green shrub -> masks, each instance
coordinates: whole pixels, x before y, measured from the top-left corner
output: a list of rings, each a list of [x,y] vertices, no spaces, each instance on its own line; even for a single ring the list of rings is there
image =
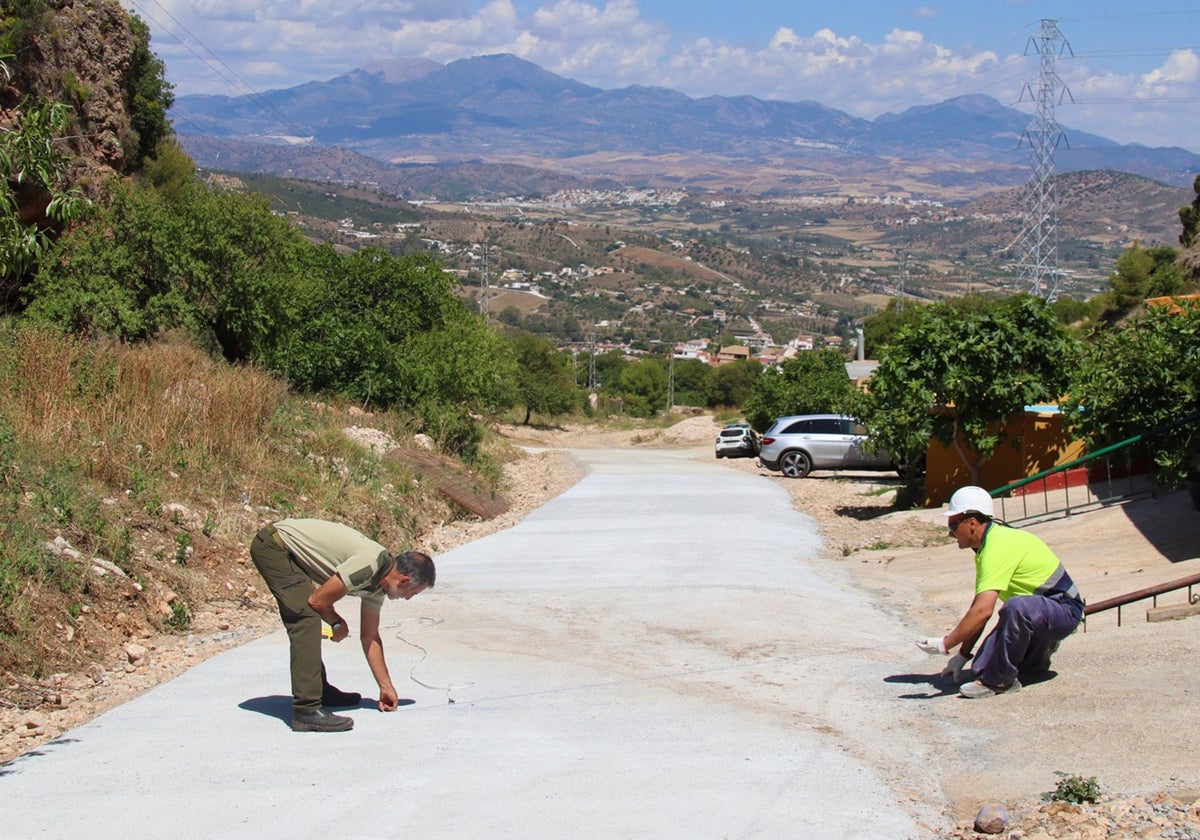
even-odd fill
[[[193,618],[193,613],[189,605],[185,602],[181,600],[176,600],[170,605],[171,609],[171,614],[163,621],[167,626],[179,631],[187,630],[191,625]]]
[[[1096,802],[1101,794],[1101,790],[1096,777],[1084,777],[1076,775],[1069,775],[1062,772],[1055,772],[1060,778],[1054,791],[1048,792],[1043,795],[1043,799],[1047,801],[1063,801],[1075,804],[1090,803]]]

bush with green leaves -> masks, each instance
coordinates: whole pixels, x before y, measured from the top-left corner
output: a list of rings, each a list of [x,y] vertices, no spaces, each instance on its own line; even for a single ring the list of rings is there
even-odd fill
[[[1155,306],[1120,327],[1099,330],[1083,349],[1071,385],[1069,398],[1062,403],[1071,432],[1086,440],[1093,450],[1187,418],[1200,411],[1200,301],[1182,301],[1176,306]],[[1188,471],[1197,468],[1200,457],[1200,421],[1193,421],[1146,440],[1145,451],[1155,464],[1158,480],[1168,486],[1177,486]]]
[[[523,332],[511,337],[516,363],[516,400],[525,407],[524,425],[529,423],[534,413],[554,417],[568,413],[578,405],[581,392],[575,383],[570,357],[556,348],[553,342],[546,338]]]
[[[1024,294],[1004,299],[972,298],[921,307],[880,353],[880,365],[872,376],[870,393],[861,399],[856,412],[869,428],[874,442],[890,451],[898,463],[912,463],[924,455],[931,437],[957,450],[978,484],[978,469],[1002,445],[1020,443],[1006,436],[1004,422],[1027,405],[1057,401],[1065,392],[1078,347],[1077,341],[1061,326],[1047,302]]]
[[[25,289],[27,319],[56,324],[73,333],[139,341],[180,327],[232,361],[245,360],[275,340],[289,284],[313,261],[304,259],[315,250],[287,221],[272,214],[263,199],[245,194],[216,190],[193,181],[169,197],[153,189],[131,184],[117,186],[107,206],[61,240],[52,260],[45,264]]]
[[[711,407],[727,407],[744,406],[754,392],[755,386],[764,372],[760,361],[752,359],[744,359],[722,364],[712,370],[705,384],[706,404]]]
[[[71,110],[66,104],[40,101],[27,98],[17,108],[18,119],[15,127],[0,132],[0,284],[18,289],[25,276],[48,254],[54,228],[79,218],[86,212],[89,202],[83,193],[66,182],[67,157],[55,148],[54,141],[68,131],[71,121]],[[7,67],[0,61],[0,72],[7,73]],[[22,216],[33,216],[32,222]]]
[[[1094,803],[1098,800],[1102,792],[1097,777],[1084,777],[1077,775],[1070,775],[1056,770],[1056,775],[1060,777],[1054,791],[1043,794],[1043,800],[1048,801],[1061,801],[1075,804]]]
[[[1136,243],[1124,251],[1118,259],[1114,271],[1109,278],[1109,290],[1099,297],[1104,307],[1100,319],[1110,322],[1116,321],[1140,305],[1148,298],[1178,294],[1188,288],[1184,272],[1177,263],[1178,251],[1173,246],[1163,245],[1145,248]]]
[[[625,411],[632,416],[646,418],[666,409],[669,380],[668,370],[658,358],[644,358],[631,363],[624,367],[613,390],[624,400]]]
[[[750,393],[743,404],[745,416],[752,426],[761,431],[765,430],[776,417],[797,414],[820,413],[842,413],[850,410],[856,390],[847,373],[844,356],[839,350],[821,349],[801,353],[783,363],[781,368],[765,371],[754,380]]]

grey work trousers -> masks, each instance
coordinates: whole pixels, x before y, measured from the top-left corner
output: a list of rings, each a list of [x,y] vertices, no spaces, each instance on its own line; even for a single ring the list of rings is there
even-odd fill
[[[1082,618],[1083,604],[1075,600],[1057,600],[1038,595],[1012,596],[1000,609],[996,626],[983,642],[975,658],[973,669],[976,679],[992,687],[1008,686],[1021,675],[1034,675],[1046,672],[1050,666],[1051,657],[1060,642],[1076,630]]]
[[[273,525],[269,525],[258,532],[250,547],[251,558],[277,602],[280,615],[289,637],[291,681],[294,711],[304,713],[316,711],[322,707],[322,693],[325,682],[321,651],[321,617],[307,602],[314,589],[314,583],[285,548]]]

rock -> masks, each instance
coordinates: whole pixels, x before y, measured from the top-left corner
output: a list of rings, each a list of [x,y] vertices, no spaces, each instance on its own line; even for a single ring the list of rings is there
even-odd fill
[[[164,504],[163,510],[172,521],[188,529],[199,530],[203,523],[203,516],[192,508],[184,504],[175,501]]]
[[[98,557],[93,557],[89,559],[91,566],[91,570],[94,575],[101,577],[111,573],[120,577],[127,577],[127,574],[115,564],[108,560]]]
[[[1053,801],[1046,805],[1043,809],[1045,813],[1051,816],[1067,814],[1068,815],[1077,815],[1082,812],[1078,805],[1064,801]]]
[[[21,737],[36,737],[42,735],[48,722],[47,717],[37,712],[28,712],[22,716],[18,729],[18,735]]]
[[[64,556],[73,559],[79,559],[83,556],[79,551],[73,548],[67,540],[60,536],[56,536],[53,541],[47,542],[43,545],[47,552],[56,556]]]
[[[976,831],[988,834],[1001,834],[1009,824],[1009,814],[1003,806],[989,804],[984,806],[980,811],[974,821],[974,827]]]
[[[147,648],[139,644],[132,642],[127,642],[121,647],[126,655],[129,663],[135,666],[139,664],[145,657],[148,652]]]

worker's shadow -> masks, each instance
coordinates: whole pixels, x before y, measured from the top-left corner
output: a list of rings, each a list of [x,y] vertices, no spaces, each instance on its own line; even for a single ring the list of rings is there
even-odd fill
[[[916,692],[898,695],[900,699],[922,700],[948,696],[954,696],[958,694],[958,684],[953,679],[941,676],[936,672],[932,674],[918,674],[914,673],[893,675],[884,678],[884,682],[908,685],[929,685],[931,690],[924,692]]]
[[[899,699],[923,700],[947,696],[957,696],[961,684],[976,679],[971,669],[965,669],[962,675],[962,681],[958,682],[948,677],[942,677],[939,673],[927,674],[901,674],[885,677],[884,682],[912,685],[929,685],[932,690],[922,693],[899,694]],[[1022,675],[1020,679],[1023,687],[1053,679],[1057,676],[1057,672],[1050,670],[1036,674]]]
[[[251,698],[238,704],[240,709],[276,718],[290,727],[293,715],[292,696],[270,695]],[[357,705],[348,707],[339,707],[333,711],[361,709],[378,709],[378,700],[364,697]],[[416,703],[413,699],[403,698],[398,701],[399,708]]]

